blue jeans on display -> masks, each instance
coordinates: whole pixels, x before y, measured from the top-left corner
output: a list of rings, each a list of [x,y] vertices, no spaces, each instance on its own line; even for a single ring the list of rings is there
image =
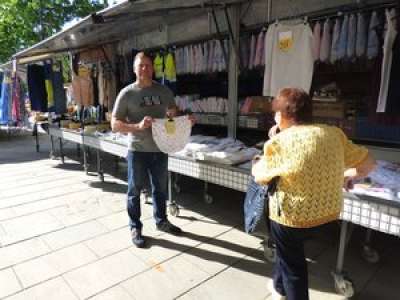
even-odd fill
[[[143,225],[140,219],[141,215],[140,198],[140,193],[146,186],[146,182],[150,181],[152,194],[153,208],[153,214],[157,225],[167,220],[166,209],[167,194],[168,188],[168,157],[166,154],[159,152],[143,152],[129,151],[127,156],[128,164],[128,181],[127,204],[127,209],[130,221],[130,228],[141,229]]]

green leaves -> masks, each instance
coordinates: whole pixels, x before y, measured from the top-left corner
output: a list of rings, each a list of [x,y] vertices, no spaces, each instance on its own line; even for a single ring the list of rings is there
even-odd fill
[[[13,54],[38,42],[48,37],[61,30],[65,23],[75,18],[80,18],[107,7],[107,1],[103,0],[0,0],[0,62],[5,62],[9,60]]]

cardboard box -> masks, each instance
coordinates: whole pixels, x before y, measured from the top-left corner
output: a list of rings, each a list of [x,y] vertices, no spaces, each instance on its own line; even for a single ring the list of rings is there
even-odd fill
[[[241,114],[258,113],[268,113],[272,112],[272,108],[270,99],[269,97],[259,96],[251,96],[246,98],[245,102],[241,110]]]
[[[336,118],[341,119],[345,117],[345,108],[344,103],[340,102],[333,103],[321,102],[313,101],[313,115],[314,117],[329,118]]]

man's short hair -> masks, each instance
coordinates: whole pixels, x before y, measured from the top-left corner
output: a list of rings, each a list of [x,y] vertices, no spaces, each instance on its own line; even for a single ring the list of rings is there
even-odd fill
[[[279,91],[277,97],[281,97],[285,99],[285,104],[278,109],[286,118],[290,118],[294,119],[297,123],[310,123],[312,120],[312,102],[311,98],[307,92],[302,89],[298,88],[294,88],[288,87],[289,88],[284,88]]]
[[[151,61],[153,60],[152,55],[149,53],[145,51],[142,51],[138,52],[135,56],[133,61],[133,65],[135,65],[136,61],[141,58],[145,57],[149,59]]]

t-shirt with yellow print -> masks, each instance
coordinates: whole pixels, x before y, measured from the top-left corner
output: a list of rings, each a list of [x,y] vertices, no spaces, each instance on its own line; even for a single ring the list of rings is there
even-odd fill
[[[314,227],[337,219],[340,213],[343,199],[342,190],[344,177],[343,173],[345,169],[356,166],[367,157],[368,152],[366,148],[353,144],[339,128],[326,125],[314,124],[312,125],[303,125],[290,127],[272,138],[264,145],[264,154],[260,161],[253,167],[252,173],[259,184],[267,184],[273,177],[279,177],[277,190],[270,198],[270,218],[283,225],[300,228]]]

